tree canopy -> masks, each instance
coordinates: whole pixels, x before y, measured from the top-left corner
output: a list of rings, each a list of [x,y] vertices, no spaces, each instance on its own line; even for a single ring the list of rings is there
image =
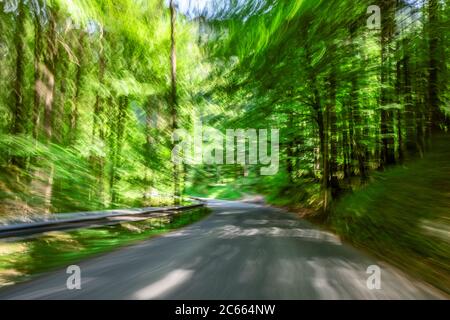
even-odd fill
[[[341,195],[367,184],[372,173],[424,155],[435,137],[448,129],[449,73],[449,4],[439,0],[319,1],[295,0],[201,1],[5,0],[0,6],[0,60],[1,68],[0,117],[1,213],[7,215],[84,210],[121,206],[155,205],[171,201],[172,195],[203,194],[221,185],[228,186],[216,195],[255,193],[312,207],[326,213],[331,203]],[[259,172],[260,165],[172,164],[171,153],[174,146],[172,134],[179,127],[193,133],[196,120],[223,132],[227,129],[280,129],[280,169],[275,175],[263,176]]]

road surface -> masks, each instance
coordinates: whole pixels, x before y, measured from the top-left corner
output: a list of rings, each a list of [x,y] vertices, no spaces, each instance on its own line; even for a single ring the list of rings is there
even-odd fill
[[[81,270],[81,289],[68,290],[66,286],[68,275],[66,269],[42,275],[31,281],[0,290],[0,299],[379,299],[423,299],[444,298],[432,289],[399,273],[393,269],[370,258],[342,242],[332,234],[322,231],[291,213],[260,205],[241,202],[211,200],[207,202],[214,212],[205,219],[185,228],[79,263]],[[369,289],[367,285],[367,267],[377,264],[381,269],[381,289]]]

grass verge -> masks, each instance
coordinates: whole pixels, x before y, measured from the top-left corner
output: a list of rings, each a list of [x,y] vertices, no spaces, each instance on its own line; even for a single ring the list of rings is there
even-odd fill
[[[429,153],[425,158],[392,168],[384,172],[375,174],[373,181],[365,187],[355,192],[345,196],[337,202],[327,222],[328,226],[336,233],[356,246],[367,250],[374,255],[450,294],[450,165],[448,161],[450,157],[450,152],[448,148],[439,148],[439,152]]]
[[[10,241],[11,240],[0,241],[0,287],[27,280],[34,275],[60,267],[69,265],[86,258],[102,253],[110,251],[116,248],[155,236],[182,227],[199,220],[206,216],[211,211],[207,208],[200,208],[178,213],[170,219],[166,218],[153,218],[136,222],[124,222],[116,225],[79,229],[66,232],[62,231],[45,233],[37,237]]]

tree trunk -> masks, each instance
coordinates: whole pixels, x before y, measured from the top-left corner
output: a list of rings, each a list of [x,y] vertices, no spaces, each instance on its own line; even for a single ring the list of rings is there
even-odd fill
[[[82,30],[78,40],[79,43],[78,48],[78,64],[76,69],[75,82],[75,92],[71,110],[70,115],[70,123],[69,127],[70,129],[69,144],[74,144],[77,136],[78,124],[79,112],[78,108],[81,90],[81,83],[83,70],[84,54],[84,40],[85,34]],[[101,69],[102,59],[102,55],[99,63]],[[98,115],[95,111],[94,118]],[[98,93],[96,98],[98,99]],[[97,104],[97,99],[95,103]]]
[[[397,130],[398,152],[398,162],[401,164],[404,160],[404,151],[403,136],[403,132],[402,109],[398,109],[396,112],[397,118]],[[404,88],[402,76],[402,60],[398,59],[396,63],[396,89],[397,103],[402,106],[405,96],[404,92]],[[400,51],[399,43],[397,41],[397,52],[401,52]]]
[[[90,194],[93,194],[103,208],[105,204],[104,185],[104,176],[105,158],[101,155],[92,153],[90,156],[90,161],[94,175],[96,180],[91,189]],[[92,144],[95,145],[97,140],[105,141],[104,129],[105,124],[103,120],[104,115],[103,99],[100,94],[99,90],[97,90],[94,106],[92,132]],[[74,100],[74,106],[72,110],[70,125],[75,132],[78,125],[78,120],[79,114],[78,106],[81,93],[81,83],[83,59],[83,46],[84,32],[79,39],[80,43],[78,59],[79,63],[76,76],[76,90]],[[99,86],[103,86],[106,64],[103,51],[101,50],[99,55],[98,74],[98,82]],[[71,139],[74,141],[76,136]]]
[[[312,107],[318,128],[319,142],[320,163],[322,167],[322,176],[321,187],[323,203],[322,208],[323,213],[327,213],[330,200],[329,177],[329,157],[328,150],[329,146],[328,141],[327,107],[324,113],[322,109],[315,71],[312,67],[312,60],[310,51],[307,45],[305,49],[306,53],[306,57],[308,64],[308,78],[310,81],[310,86],[312,93]]]
[[[438,21],[439,17],[438,12],[439,0],[429,0],[428,7],[429,27],[428,25],[429,49],[429,63],[428,86],[428,110],[431,115],[430,118],[431,122],[430,126],[431,132],[440,131],[440,127],[443,122],[444,118],[440,109],[438,78],[438,66],[439,62],[438,58],[439,40],[439,34],[438,34],[440,26]]]
[[[16,22],[16,29],[14,35],[14,40],[16,56],[16,63],[15,76],[13,80],[13,103],[11,133],[14,134],[22,134],[25,132],[26,124],[26,120],[27,113],[25,109],[24,98],[24,87],[23,83],[25,74],[24,63],[24,59],[25,55],[24,51],[25,21],[26,17],[25,14],[24,1],[19,1],[18,8],[18,14]],[[25,167],[24,158],[15,156],[11,158],[11,162],[15,165],[21,168]]]
[[[361,70],[360,65],[354,57],[352,62],[351,83],[351,89],[350,96],[351,100],[350,104],[351,119],[349,119],[351,128],[351,155],[352,163],[358,163],[359,174],[362,182],[366,181],[365,158],[366,151],[361,141],[363,138],[363,129],[362,129],[364,120],[362,120],[359,99],[359,80],[358,75]],[[358,54],[357,44],[355,43],[356,29],[354,25],[350,25],[351,53],[353,57],[357,56]]]
[[[286,145],[286,157],[287,155],[286,164],[286,169],[288,177],[288,183],[292,185],[294,181],[294,139],[293,134],[289,134],[289,139]],[[293,132],[294,124],[293,119],[294,121],[294,116],[293,112],[290,112],[288,118],[289,127],[292,131],[290,132]]]
[[[173,0],[170,0],[170,4],[171,32],[170,65],[171,63],[171,84],[170,103],[170,107],[172,131],[173,132],[178,128],[177,119],[177,90],[176,57],[176,43],[175,36],[176,14],[175,8]],[[179,166],[173,162],[173,169],[174,199],[174,203],[179,205],[180,201],[180,191],[179,170]]]
[[[53,104],[55,92],[55,78],[57,59],[58,50],[56,30],[56,23],[57,15],[56,11],[53,9],[49,11],[49,17],[47,37],[47,45],[45,59],[45,65],[43,68],[46,83],[42,86],[45,99],[44,110],[44,130],[46,142],[49,144],[53,141]],[[50,212],[52,208],[53,179],[54,175],[54,164],[50,163],[44,175],[47,179],[44,194],[44,204],[46,212]]]
[[[337,161],[338,155],[338,144],[337,139],[338,135],[337,128],[336,101],[337,86],[336,77],[336,70],[334,66],[333,66],[329,76],[328,82],[329,90],[329,101],[327,111],[328,115],[330,144],[330,170],[329,174],[330,180],[331,194],[333,198],[337,197],[340,187],[339,188],[338,171],[338,165]]]
[[[395,12],[395,1],[389,0],[383,0],[382,16],[381,43],[381,82],[380,105],[381,105],[380,130],[382,147],[381,150],[381,168],[387,165],[391,165],[395,164],[395,145],[393,127],[393,113],[390,109],[386,109],[387,106],[392,103],[392,94],[390,86],[391,69],[390,62],[391,50],[390,45],[395,24],[394,20]]]
[[[112,146],[113,152],[111,161],[112,161],[110,172],[110,189],[111,203],[116,205],[119,201],[119,195],[117,192],[117,183],[120,178],[117,174],[117,169],[121,164],[121,153],[124,141],[126,134],[127,111],[129,100],[128,96],[119,97],[119,99],[117,114],[115,121],[114,129],[115,133],[115,140]]]
[[[42,56],[42,26],[39,14],[36,13],[34,21],[35,30],[34,57],[34,92],[33,115],[33,138],[38,139],[40,128],[41,104],[41,99],[39,91],[39,84],[42,80],[40,69],[40,67]],[[37,2],[40,4],[40,1]]]
[[[47,36],[47,45],[45,59],[45,66],[43,66],[43,70],[46,81],[43,93],[45,101],[44,108],[44,130],[47,141],[51,141],[53,136],[53,104],[55,92],[55,75],[57,59],[58,48],[56,36],[56,12],[53,10],[49,10],[49,18]]]

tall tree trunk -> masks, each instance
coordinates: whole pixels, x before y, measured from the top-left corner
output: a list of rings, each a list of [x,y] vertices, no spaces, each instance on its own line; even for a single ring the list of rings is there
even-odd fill
[[[121,152],[123,147],[124,139],[126,134],[127,111],[129,100],[128,96],[123,96],[119,98],[117,114],[114,126],[115,140],[113,143],[112,163],[110,169],[110,189],[111,203],[116,205],[119,201],[119,195],[117,191],[117,183],[121,177],[117,173],[117,169],[121,164]]]
[[[364,120],[361,116],[361,111],[359,99],[359,78],[358,76],[361,71],[361,66],[356,57],[359,54],[357,45],[355,41],[356,33],[356,26],[351,24],[350,29],[351,52],[352,58],[351,87],[350,92],[351,106],[350,104],[351,119],[349,119],[351,128],[351,155],[352,163],[358,163],[359,174],[362,182],[366,181],[365,158],[366,150],[361,142],[363,139],[363,129],[362,129]]]
[[[329,204],[331,200],[329,177],[330,176],[329,163],[329,154],[328,150],[329,148],[327,126],[327,112],[323,112],[320,108],[317,108],[317,120],[319,135],[320,149],[322,169],[322,181],[323,203],[323,212],[327,212]]]
[[[18,13],[16,21],[16,28],[14,36],[16,59],[15,77],[13,79],[13,105],[11,131],[12,134],[21,134],[25,132],[26,124],[26,117],[27,113],[25,109],[24,98],[24,84],[23,84],[25,73],[24,66],[25,50],[24,46],[25,26],[25,8],[24,1],[20,0],[18,4]],[[20,157],[15,156],[11,158],[11,162],[18,167],[24,167],[24,159]]]
[[[97,90],[94,108],[93,118],[92,137],[93,140],[98,137],[103,138],[103,124],[101,120],[103,115],[103,98],[102,98],[99,90]],[[106,63],[104,53],[100,53],[99,63],[98,76],[98,82],[101,87],[104,82],[104,76],[106,67]],[[79,96],[79,89],[77,85],[77,90],[76,97]],[[79,75],[78,73],[76,78],[81,77],[81,70]],[[75,122],[73,125],[75,126]]]
[[[49,10],[49,18],[47,36],[47,45],[43,69],[44,76],[46,80],[45,87],[43,93],[45,101],[44,108],[44,130],[47,141],[51,141],[53,137],[53,106],[55,91],[55,84],[57,57],[58,50],[56,30],[56,11],[52,10]]]
[[[176,17],[176,13],[174,4],[174,0],[170,0],[170,4],[171,32],[170,65],[171,63],[171,87],[170,100],[172,133],[178,128],[177,119],[177,84],[176,61],[176,41],[175,37]],[[174,203],[179,205],[180,201],[180,188],[179,169],[179,165],[173,163],[173,173],[174,195]]]
[[[35,13],[34,24],[35,31],[34,44],[34,90],[33,113],[33,124],[33,138],[38,139],[40,128],[41,104],[41,97],[39,91],[39,84],[42,80],[40,69],[40,67],[42,56],[42,25],[39,13]],[[36,3],[40,4],[40,0]]]
[[[308,64],[308,76],[312,93],[312,107],[318,128],[320,163],[322,167],[322,175],[321,188],[323,199],[322,211],[326,214],[328,211],[329,203],[331,199],[329,184],[329,154],[328,150],[329,148],[327,127],[328,127],[327,117],[328,115],[327,108],[325,108],[325,113],[322,109],[315,70],[312,67],[312,59],[309,45],[305,47],[306,57]]]
[[[293,133],[289,135],[289,139],[286,145],[286,157],[287,155],[286,164],[286,169],[288,177],[288,180],[289,184],[293,184],[294,180],[293,178],[294,176],[294,136],[293,138],[294,133]],[[294,116],[293,112],[290,112],[288,118],[289,128],[292,130],[291,133],[294,129]]]
[[[398,152],[398,163],[402,163],[404,159],[404,153],[403,132],[402,109],[398,109],[396,112],[397,118],[397,130]],[[396,63],[396,86],[395,84],[396,89],[397,103],[400,105],[404,104],[404,98],[405,98],[403,81],[402,76],[402,61],[400,58]],[[397,46],[396,50],[400,53],[400,47],[398,41],[396,45]]]
[[[65,116],[66,112],[65,108],[66,104],[66,96],[68,87],[68,83],[67,79],[64,75],[69,68],[69,61],[68,56],[65,55],[65,49],[59,45],[57,54],[58,60],[58,64],[55,64],[55,79],[58,79],[58,89],[56,92],[56,85],[54,89],[55,95],[54,99],[53,122],[53,135],[52,140],[56,143],[61,144],[67,141],[67,136],[75,134],[75,132],[71,130],[65,136],[64,128]]]
[[[404,106],[405,114],[404,112],[405,128],[405,147],[407,155],[415,155],[417,151],[421,152],[421,148],[419,142],[416,135],[416,122],[417,112],[413,106],[412,91],[411,83],[410,62],[409,53],[405,50],[407,50],[407,38],[404,38],[403,43],[404,51],[403,58],[401,62],[402,75],[403,79],[403,85],[402,89]]]
[[[339,188],[338,171],[338,165],[337,161],[338,155],[338,143],[337,139],[338,135],[337,128],[336,101],[337,87],[336,74],[336,70],[333,65],[328,79],[329,93],[329,101],[327,109],[329,126],[330,148],[330,168],[329,177],[331,190],[331,194],[333,198],[337,197],[340,187]]]
[[[97,154],[91,154],[90,159],[91,165],[95,176],[96,182],[92,187],[90,194],[95,195],[95,198],[100,202],[101,206],[105,206],[104,183],[105,157]],[[92,144],[95,145],[98,138],[101,141],[105,141],[105,124],[103,120],[104,114],[103,98],[102,98],[99,90],[97,90],[94,107],[92,131]],[[72,110],[71,123],[72,128],[76,129],[78,121],[78,106],[80,94],[82,73],[81,68],[84,54],[80,53],[84,50],[80,47],[79,62],[80,64],[77,69],[76,81],[77,83],[74,101],[75,106]],[[103,51],[101,51],[99,59],[98,80],[99,85],[102,86],[104,82],[104,76],[106,67],[106,63]],[[80,46],[82,40],[80,36]],[[112,106],[112,102],[108,105]]]
[[[342,147],[343,151],[344,171],[344,177],[347,181],[350,177],[350,165],[349,144],[349,137],[348,139],[349,133],[348,116],[348,112],[344,112],[344,114],[342,122]]]
[[[395,145],[393,127],[393,113],[390,109],[386,109],[392,102],[392,91],[390,86],[391,70],[390,60],[391,56],[391,41],[395,24],[394,20],[395,12],[395,1],[389,0],[382,0],[382,9],[381,44],[381,91],[380,95],[381,115],[380,131],[382,144],[381,153],[381,165],[382,169],[386,165],[390,165],[395,164]]]
[[[45,59],[44,58],[45,65],[42,69],[45,80],[46,78],[46,82],[42,87],[45,101],[44,106],[44,130],[46,142],[49,144],[53,141],[53,130],[54,114],[53,105],[55,93],[55,85],[56,69],[58,49],[56,29],[57,19],[57,13],[56,9],[51,9],[49,12],[49,18],[47,34],[47,45]],[[46,212],[50,212],[52,207],[52,201],[54,169],[54,164],[50,163],[44,175],[46,181],[46,185],[44,189],[44,204]]]
[[[430,128],[432,132],[439,131],[442,123],[443,125],[443,116],[440,109],[438,78],[438,66],[439,62],[438,60],[439,38],[439,17],[438,13],[439,5],[439,0],[429,0],[428,5],[428,16],[429,20],[428,25],[429,49],[429,63],[428,86],[428,110],[431,115],[430,118],[431,121]]]
[[[78,52],[77,56],[78,64],[76,69],[75,82],[75,92],[73,100],[72,107],[70,113],[70,122],[69,129],[70,127],[69,143],[74,144],[77,136],[78,125],[79,111],[78,107],[80,102],[80,98],[81,88],[84,60],[84,40],[85,34],[82,30],[78,39]],[[101,55],[99,64],[101,68],[103,56]],[[94,118],[98,115],[94,109]],[[96,105],[97,103],[98,95],[97,93],[96,100]]]

